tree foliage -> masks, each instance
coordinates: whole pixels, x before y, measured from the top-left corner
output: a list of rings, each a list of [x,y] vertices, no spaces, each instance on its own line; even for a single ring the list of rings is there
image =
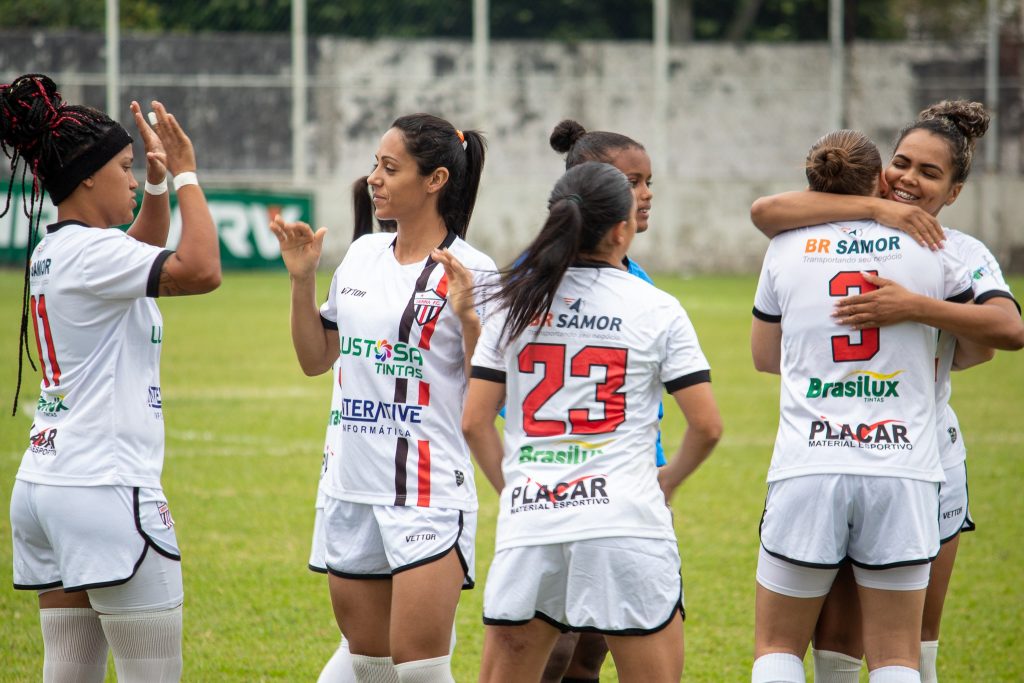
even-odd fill
[[[670,0],[674,41],[816,41],[828,38],[829,0]],[[490,32],[497,39],[592,40],[596,39],[649,40],[653,32],[653,2],[645,0],[490,0]],[[473,0],[307,0],[308,27],[311,34],[362,37],[470,37],[472,29]],[[291,23],[291,0],[120,0],[121,26],[126,30],[287,32]],[[845,23],[847,38],[886,40],[925,36],[954,37],[984,16],[984,0],[845,0]],[[103,29],[105,0],[0,0],[0,26],[7,28],[58,28]]]

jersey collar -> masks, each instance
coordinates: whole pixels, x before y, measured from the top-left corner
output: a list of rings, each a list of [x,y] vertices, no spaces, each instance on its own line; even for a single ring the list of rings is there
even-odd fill
[[[57,222],[49,225],[46,227],[47,234],[52,234],[64,227],[71,225],[78,225],[84,227],[90,227],[83,222],[72,219]]]

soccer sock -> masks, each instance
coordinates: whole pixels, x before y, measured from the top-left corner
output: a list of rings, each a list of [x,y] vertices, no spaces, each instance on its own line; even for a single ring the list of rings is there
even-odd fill
[[[899,666],[888,666],[881,667],[870,672],[869,677],[870,683],[919,683],[921,680],[919,672],[911,668]]]
[[[921,646],[921,652],[919,665],[920,669],[920,674],[922,683],[938,683],[937,670],[937,660],[938,640],[933,641],[922,641]]]
[[[170,610],[116,614],[100,614],[103,629],[114,655],[115,666],[119,683],[175,683],[180,680],[182,671],[182,608],[179,606]]]
[[[100,683],[104,680],[106,671],[108,647],[97,613],[89,608],[40,608],[40,620],[44,646],[43,683]]]
[[[768,653],[756,659],[753,666],[751,678],[751,683],[805,683],[806,679],[802,660],[797,656],[786,653]]]
[[[353,669],[352,657],[347,640],[343,637],[339,646],[325,665],[318,678],[316,683],[356,683],[355,673]]]
[[[455,683],[452,676],[450,664],[452,656],[447,655],[440,657],[406,662],[395,665],[400,683]]]
[[[401,683],[391,657],[373,657],[352,653],[351,658],[352,665],[356,680],[360,683]]]
[[[824,650],[812,649],[814,664],[814,683],[857,683],[859,679],[859,674],[861,667],[861,660],[839,652]]]

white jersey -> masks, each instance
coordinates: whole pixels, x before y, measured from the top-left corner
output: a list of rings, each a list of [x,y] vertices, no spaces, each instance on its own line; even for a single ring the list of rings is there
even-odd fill
[[[332,367],[332,392],[330,410],[326,430],[315,507],[323,508],[327,505],[323,488],[327,473],[337,460],[337,453],[339,449],[342,401],[341,382],[341,363],[339,358]]]
[[[658,435],[658,415],[663,386],[671,392],[710,380],[709,367],[687,315],[676,299],[626,272],[607,265],[583,264],[569,268],[558,288],[549,315],[533,324],[509,345],[501,342],[505,313],[499,309],[484,330],[473,358],[473,376],[506,384],[505,452],[502,465],[505,485],[501,495],[495,549],[618,536],[675,539],[670,513],[657,482],[657,467],[651,455]]]
[[[957,230],[945,228],[945,249],[953,252],[970,273],[974,302],[979,305],[995,297],[1006,297],[1020,308],[1013,296],[996,259],[982,242],[971,236]],[[956,346],[956,337],[948,333],[940,331],[936,361],[936,403],[939,414],[939,435],[943,468],[948,469],[965,461],[966,454],[955,413],[949,403],[951,396],[951,372]]]
[[[461,431],[462,407],[466,384],[462,325],[447,302],[448,282],[443,267],[432,259],[402,266],[393,255],[394,234],[381,233],[364,236],[353,243],[334,275],[327,302],[320,308],[325,327],[337,326],[340,340],[342,387],[338,465],[329,469],[322,489],[336,499],[366,504],[455,508],[468,511],[478,508],[470,454]],[[492,260],[450,232],[443,244],[483,284],[492,280],[497,268]],[[477,305],[481,322],[486,324],[485,310]]]
[[[968,274],[949,249],[934,254],[903,234],[869,220],[815,226],[785,233],[771,240],[764,262],[755,299],[754,316],[782,324],[780,423],[767,481],[812,474],[854,474],[943,481],[936,437],[934,370],[937,330],[911,322],[857,332],[836,323],[830,315],[840,298],[874,289],[862,276],[864,271],[896,281],[913,292],[940,299],[969,300],[971,292]]]
[[[71,220],[48,226],[45,238],[35,247],[30,264],[30,314],[42,379],[30,440],[16,478],[42,484],[77,486],[117,485],[159,489],[163,458],[164,436],[159,368],[162,333],[162,316],[152,297],[157,296],[161,267],[171,252],[135,240],[119,230],[92,228]]]

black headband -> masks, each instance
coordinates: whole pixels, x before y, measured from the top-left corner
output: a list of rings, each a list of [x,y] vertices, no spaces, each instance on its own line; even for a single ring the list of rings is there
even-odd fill
[[[71,194],[83,180],[92,175],[126,147],[132,143],[132,138],[120,124],[115,124],[101,135],[84,152],[74,159],[69,164],[47,174],[43,181],[44,187],[49,193],[54,204],[59,204]]]

